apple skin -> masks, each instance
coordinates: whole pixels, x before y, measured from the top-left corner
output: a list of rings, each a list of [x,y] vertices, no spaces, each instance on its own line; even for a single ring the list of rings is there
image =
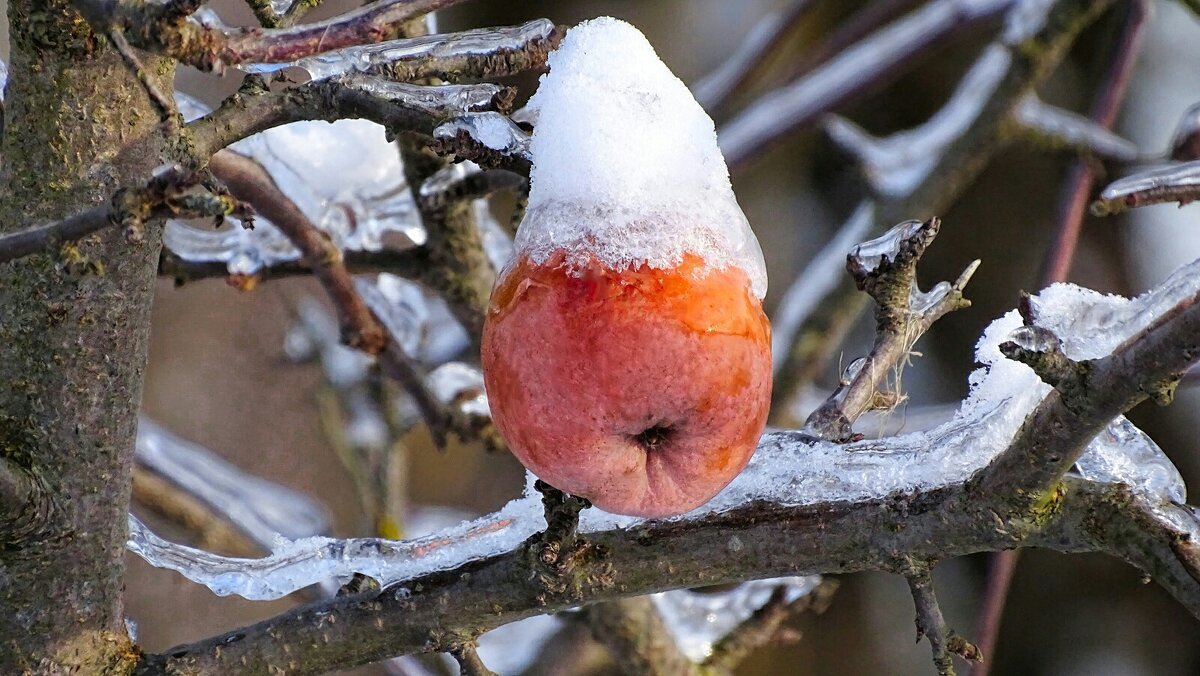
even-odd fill
[[[494,288],[482,339],[482,362],[486,389],[493,420],[519,461],[539,478],[568,493],[588,498],[599,508],[617,514],[657,518],[682,514],[709,501],[746,466],[764,429],[771,397],[770,325],[744,271],[734,267],[711,269],[697,256],[688,254],[678,266],[666,270],[643,265],[616,271],[593,257],[581,262],[560,252],[539,265],[522,256],[509,264]]]

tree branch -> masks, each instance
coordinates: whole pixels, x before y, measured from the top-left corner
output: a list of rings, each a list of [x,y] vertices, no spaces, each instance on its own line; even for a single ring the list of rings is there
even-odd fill
[[[96,207],[51,224],[34,227],[0,236],[0,264],[47,250],[64,243],[80,239],[108,227],[119,226],[127,228],[127,234],[135,238],[145,222],[162,217],[212,217],[220,219],[227,215],[244,214],[244,206],[223,195],[216,195],[192,190],[202,181],[199,176],[179,166],[161,168],[142,186],[117,190],[107,206]]]
[[[934,590],[931,574],[927,565],[921,564],[905,575],[915,604],[916,614],[917,640],[924,636],[930,643],[934,664],[939,676],[954,676],[952,657],[957,655],[965,660],[975,662],[981,659],[977,648],[947,627]]]
[[[355,45],[389,40],[400,36],[405,23],[417,17],[458,3],[463,0],[378,0],[361,8],[327,20],[290,28],[271,29],[249,28],[230,28],[183,19],[173,7],[125,0],[75,0],[77,6],[92,25],[102,32],[110,25],[120,26],[133,44],[203,70],[219,69],[225,66],[247,63],[279,63]]]
[[[896,407],[902,396],[898,374],[916,342],[936,321],[949,312],[970,306],[961,293],[980,262],[974,261],[952,285],[943,282],[927,293],[919,291],[916,278],[917,262],[939,231],[940,221],[935,218],[923,223],[912,221],[900,224],[879,238],[855,247],[847,257],[847,266],[859,289],[867,292],[876,302],[876,339],[870,355],[853,363],[847,370],[847,379],[807,420],[803,430],[820,438],[835,441],[849,441],[853,436],[853,422],[867,410]],[[895,374],[893,393],[883,393],[883,386],[891,373]]]
[[[349,75],[329,80],[320,80],[275,92],[270,91],[262,77],[248,76],[238,91],[213,112],[187,125],[192,154],[201,161],[234,142],[271,128],[302,120],[368,119],[385,127],[390,134],[408,131],[429,135],[444,120],[469,112],[490,110],[507,111],[511,105],[513,93],[511,89],[492,84],[424,86],[385,81],[362,75]]]
[[[748,579],[799,574],[894,570],[897,551],[916,558],[936,559],[1017,546],[1040,546],[1071,552],[1104,551],[1140,565],[1200,618],[1200,584],[1187,573],[1195,543],[1177,553],[1185,534],[1177,519],[1196,532],[1196,518],[1183,508],[1169,509],[1171,520],[1157,515],[1163,511],[1119,486],[1071,479],[1059,510],[1047,517],[1039,534],[978,526],[992,521],[988,510],[996,504],[960,484],[929,491],[858,500],[787,506],[758,501],[692,521],[646,523],[637,527],[588,533],[588,539],[601,557],[581,564],[572,574],[574,584],[551,590],[529,576],[524,547],[412,579],[378,592],[305,606],[252,626],[146,658],[138,674],[162,673],[168,669],[200,674],[221,673],[233,664],[252,671],[291,666],[290,673],[313,674],[411,652],[447,649],[455,636],[465,636],[533,615],[559,611],[583,603],[606,601],[686,586],[731,583]],[[741,547],[734,555],[727,546],[734,537]],[[1151,527],[1130,538],[1123,531]],[[452,617],[443,611],[448,603],[457,609]]]

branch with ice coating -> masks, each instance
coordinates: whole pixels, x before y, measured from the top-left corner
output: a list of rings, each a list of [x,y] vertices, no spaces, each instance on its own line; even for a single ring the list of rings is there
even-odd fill
[[[422,15],[456,4],[462,0],[378,0],[358,9],[327,20],[290,28],[272,29],[224,27],[211,11],[185,18],[172,5],[124,0],[77,0],[76,5],[91,24],[101,31],[112,25],[120,27],[135,46],[173,58],[203,70],[219,70],[229,65],[257,62],[279,63],[355,45],[392,39],[400,36],[406,23]]]
[[[820,438],[833,441],[849,441],[853,436],[852,423],[867,410],[895,408],[901,399],[899,371],[910,354],[913,345],[936,321],[949,312],[971,306],[961,293],[978,266],[978,259],[969,265],[953,284],[942,282],[926,293],[919,290],[916,278],[917,262],[940,229],[940,221],[936,218],[925,222],[911,221],[899,224],[880,237],[856,246],[847,257],[847,266],[859,289],[869,294],[876,302],[876,338],[871,352],[867,357],[856,360],[846,369],[843,383],[806,421],[804,431]],[[882,387],[892,373],[894,392],[885,392]]]

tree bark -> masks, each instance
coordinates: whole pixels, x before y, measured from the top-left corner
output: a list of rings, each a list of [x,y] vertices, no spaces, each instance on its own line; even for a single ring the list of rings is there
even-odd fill
[[[132,458],[161,228],[152,226],[141,243],[130,244],[112,227],[53,254],[41,254],[0,266],[0,460],[6,473],[25,477],[33,488],[23,508],[0,514],[0,673],[42,672],[121,673],[131,666],[137,654],[124,629],[121,593]],[[64,217],[106,201],[118,186],[142,182],[164,157],[163,135],[156,130],[159,118],[135,76],[103,35],[97,35],[66,0],[9,0],[8,9],[12,41],[0,197],[0,233]],[[144,67],[166,92],[174,76],[172,62],[144,57]]]

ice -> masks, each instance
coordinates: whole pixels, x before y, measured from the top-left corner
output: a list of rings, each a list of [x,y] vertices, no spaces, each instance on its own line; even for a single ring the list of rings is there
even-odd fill
[[[461,133],[465,133],[487,148],[506,154],[531,159],[529,135],[508,117],[493,111],[464,114],[439,125],[433,132],[434,139],[452,139]]]
[[[749,275],[754,293],[761,298],[766,293],[767,277],[761,251],[732,191],[725,162],[717,146],[713,123],[685,86],[660,60],[643,35],[628,23],[605,17],[585,22],[572,29],[549,58],[550,69],[529,104],[540,116],[531,141],[533,164],[528,208],[517,235],[517,250],[539,263],[561,249],[572,259],[594,256],[615,269],[643,263],[656,268],[673,267],[690,251],[715,268],[736,265]]]
[[[1106,205],[1108,212],[1115,212],[1144,203],[1150,204],[1165,201],[1177,201],[1173,199],[1163,199],[1160,195],[1173,189],[1187,188],[1194,191],[1200,187],[1200,161],[1180,163],[1142,171],[1112,182],[1100,193],[1100,202]]]
[[[923,226],[923,222],[918,220],[908,220],[895,225],[879,237],[857,245],[851,251],[850,255],[854,260],[858,268],[865,272],[874,272],[885,263],[894,263],[904,243],[913,238]]]
[[[383,586],[511,550],[545,526],[540,494],[534,493],[513,501],[494,514],[449,528],[432,535],[399,541],[374,538],[337,539],[315,537],[293,540],[279,537],[270,555],[255,559],[225,557],[167,541],[158,537],[130,514],[128,549],[156,567],[174,570],[193,582],[203,585],[219,596],[238,595],[251,600],[276,599],[308,586],[333,578],[344,580],[356,573],[364,574],[380,582]],[[401,595],[411,591],[401,586],[390,592]]]
[[[1015,112],[1016,121],[1024,127],[1057,143],[1086,148],[1102,157],[1128,162],[1137,158],[1139,153],[1136,145],[1094,122],[1085,116],[1044,103],[1032,92],[1022,100]]]
[[[229,149],[255,159],[265,168],[282,191],[343,250],[403,249],[425,243],[425,233],[404,176],[399,153],[386,139],[383,127],[365,120],[340,120],[331,124],[319,121],[295,123],[272,129],[233,144]],[[169,221],[164,233],[164,245],[182,260],[199,262],[224,261],[230,273],[250,275],[276,264],[297,260],[301,254],[267,218],[255,218],[253,229],[246,229],[231,218],[232,225],[215,230],[197,228],[179,221]]]
[[[1196,160],[1200,158],[1196,156],[1200,149],[1197,144],[1200,133],[1200,104],[1195,104],[1188,108],[1180,120],[1170,144],[1170,155],[1173,160]]]
[[[1062,343],[1054,333],[1040,326],[1022,326],[1013,330],[1007,339],[1026,351],[1043,353],[1061,350]]]
[[[780,587],[785,589],[784,600],[789,603],[809,594],[821,581],[820,576],[804,576],[752,581],[739,585],[732,590],[714,593],[688,590],[678,590],[651,595],[667,629],[682,652],[692,661],[700,663],[711,655],[714,645],[763,606]]]
[[[271,10],[278,15],[282,15],[290,11],[296,3],[297,0],[270,0]]]
[[[1145,495],[1179,504],[1186,503],[1186,488],[1179,472],[1162,450],[1148,435],[1122,416],[1115,420],[1089,444],[1087,451],[1076,464],[1076,471],[1086,479],[1101,482],[1123,483]]]
[[[307,71],[312,80],[320,80],[347,73],[358,72],[372,72],[391,63],[449,59],[455,57],[519,51],[532,41],[549,39],[555,27],[551,20],[537,19],[518,26],[498,28],[477,29],[451,34],[435,34],[394,40],[340,49],[304,58],[288,63],[250,64],[239,66],[249,73],[270,73],[289,67],[298,67]]]
[[[404,107],[423,111],[434,117],[444,118],[467,113],[485,111],[495,107],[497,98],[506,89],[499,85],[487,83],[464,85],[454,84],[422,85],[386,80],[381,78],[361,75],[347,75],[337,79],[343,86],[369,94],[375,97],[403,105]]]
[[[165,478],[222,515],[259,545],[268,546],[281,534],[287,537],[305,537],[326,532],[329,527],[328,517],[324,509],[303,494],[249,474],[220,458],[205,448],[175,436],[151,420],[141,417],[139,421],[135,452],[137,463]]]

